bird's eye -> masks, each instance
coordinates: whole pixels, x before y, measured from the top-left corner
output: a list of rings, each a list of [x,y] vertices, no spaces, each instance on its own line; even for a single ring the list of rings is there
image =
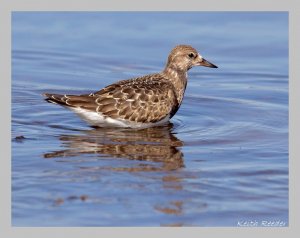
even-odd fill
[[[195,54],[194,53],[190,53],[188,54],[189,58],[194,58],[195,56]]]

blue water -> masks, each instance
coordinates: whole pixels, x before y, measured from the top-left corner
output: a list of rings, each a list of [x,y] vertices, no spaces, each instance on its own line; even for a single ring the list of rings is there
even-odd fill
[[[284,12],[87,12],[39,12],[13,12],[12,17],[12,226],[240,226],[263,226],[268,223],[288,227],[288,14]],[[93,129],[71,112],[57,105],[45,103],[41,94],[47,92],[80,94],[92,92],[119,80],[161,71],[164,66],[169,52],[176,44],[189,44],[198,49],[205,58],[220,67],[216,69],[200,67],[189,70],[189,80],[183,104],[170,123],[164,126],[139,131],[126,129]]]

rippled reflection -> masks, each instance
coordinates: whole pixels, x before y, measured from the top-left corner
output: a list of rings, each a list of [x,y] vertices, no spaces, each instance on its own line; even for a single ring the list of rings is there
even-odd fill
[[[173,170],[184,167],[183,154],[179,149],[183,144],[172,132],[173,124],[169,123],[168,125],[160,127],[156,127],[139,130],[126,129],[106,128],[97,128],[92,130],[82,131],[83,133],[79,135],[62,135],[58,138],[62,141],[62,145],[65,149],[44,154],[44,158],[72,157],[87,154],[99,154],[100,157],[104,157],[123,158],[131,160],[153,162],[159,162],[160,166],[154,165],[152,163],[137,167],[115,168],[110,168],[114,170],[140,171]]]

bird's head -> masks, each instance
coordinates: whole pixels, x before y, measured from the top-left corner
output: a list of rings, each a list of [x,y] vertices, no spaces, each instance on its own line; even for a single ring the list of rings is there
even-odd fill
[[[214,68],[218,68],[217,66],[204,59],[194,48],[188,45],[179,45],[172,49],[172,50],[169,55],[167,65],[166,67],[170,67],[174,70],[181,71],[187,71],[193,67],[194,66],[202,66]]]

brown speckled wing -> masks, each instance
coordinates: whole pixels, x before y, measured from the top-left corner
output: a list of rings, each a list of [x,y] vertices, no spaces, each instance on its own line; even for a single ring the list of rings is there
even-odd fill
[[[140,79],[125,81],[121,81],[115,84],[109,86],[93,94],[97,97],[96,102],[98,106],[96,110],[104,115],[114,118],[120,118],[134,122],[151,123],[158,122],[168,116],[172,117],[175,113],[178,107],[176,96],[172,84],[161,79],[155,78],[152,74],[151,78],[145,77],[141,81]]]
[[[79,107],[87,110],[99,112],[103,115],[116,119],[123,119],[134,122],[151,123],[158,122],[170,114],[170,119],[175,113],[179,106],[177,101],[173,85],[169,82],[165,80],[158,75],[150,75],[140,78],[122,81],[108,86],[97,92],[89,94],[76,96],[72,95],[44,94],[48,97],[46,100],[52,102],[71,107]]]

